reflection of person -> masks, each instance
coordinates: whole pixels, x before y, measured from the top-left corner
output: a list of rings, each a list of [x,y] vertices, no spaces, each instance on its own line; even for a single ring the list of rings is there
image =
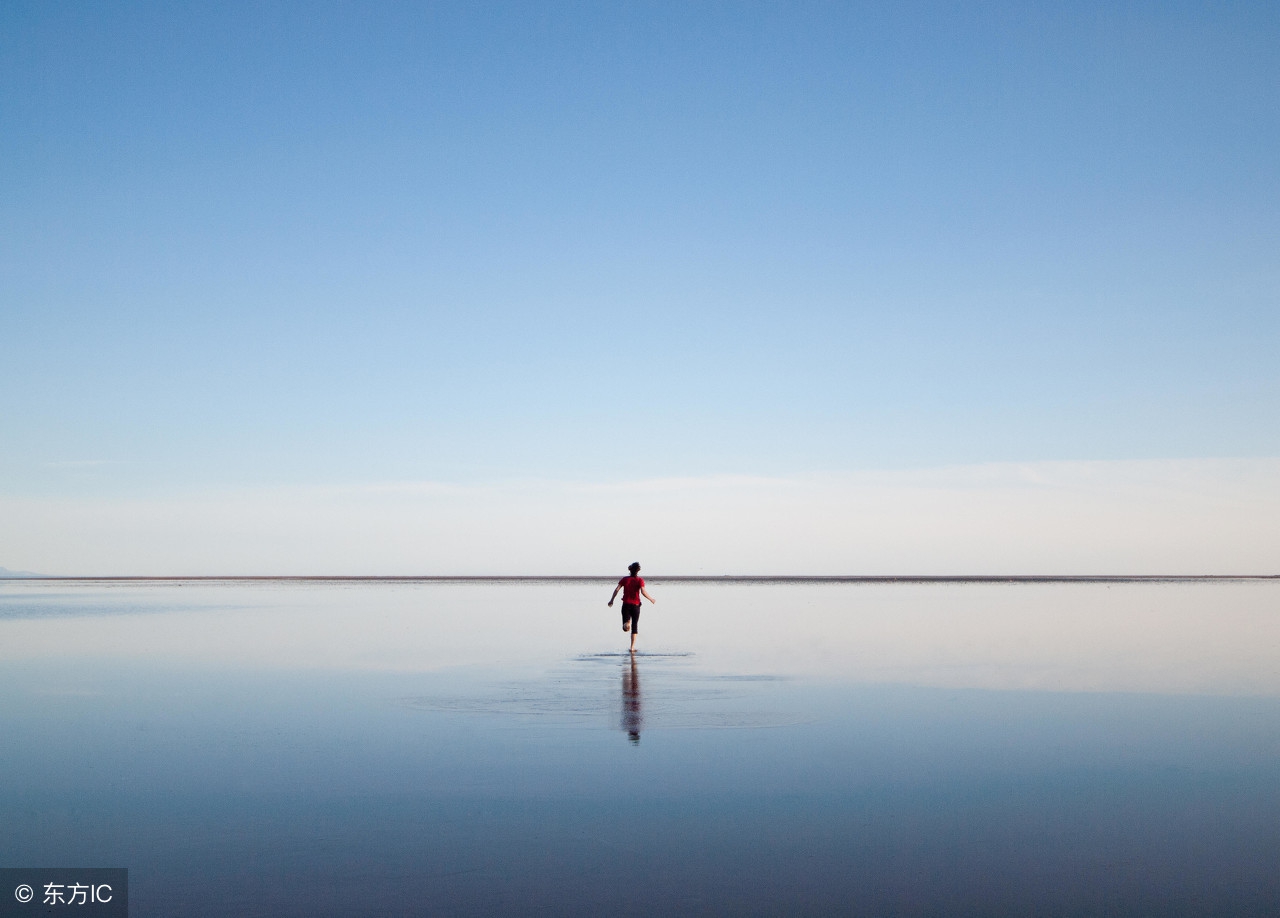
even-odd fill
[[[637,576],[641,565],[634,561],[629,567],[630,575],[620,580],[608,603],[611,608],[619,591],[623,591],[622,616],[624,632],[631,631],[631,652],[635,652],[641,601],[641,595],[652,603],[656,601],[645,591],[645,581]]]
[[[629,667],[622,670],[622,729],[626,731],[632,744],[638,744],[643,723],[641,704],[641,690],[636,658],[632,655]]]

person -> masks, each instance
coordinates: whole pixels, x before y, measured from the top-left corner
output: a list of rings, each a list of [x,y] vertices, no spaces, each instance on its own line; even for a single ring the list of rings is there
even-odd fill
[[[623,631],[631,633],[630,652],[634,653],[636,649],[636,637],[638,633],[638,622],[642,596],[652,603],[657,602],[646,592],[644,580],[637,576],[641,567],[638,562],[633,562],[629,567],[630,575],[620,579],[607,606],[612,607],[619,591],[623,591],[622,613]]]

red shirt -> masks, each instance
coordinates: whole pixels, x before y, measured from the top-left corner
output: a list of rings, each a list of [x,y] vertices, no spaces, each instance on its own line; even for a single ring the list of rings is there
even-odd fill
[[[645,585],[645,581],[641,578],[632,576],[623,577],[619,582],[619,586],[623,587],[623,603],[628,604],[639,605],[641,601],[640,592]]]

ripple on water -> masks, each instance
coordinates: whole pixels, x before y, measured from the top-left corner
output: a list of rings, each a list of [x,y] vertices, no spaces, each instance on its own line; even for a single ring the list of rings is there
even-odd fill
[[[396,703],[409,709],[456,715],[525,718],[551,719],[583,725],[624,722],[629,732],[654,729],[754,729],[811,723],[815,718],[808,711],[787,709],[788,698],[780,697],[779,688],[790,679],[772,674],[710,673],[665,663],[690,661],[695,655],[688,652],[632,654],[624,653],[582,654],[546,674],[519,681],[494,682],[475,685],[471,690],[399,698]],[[613,665],[584,668],[574,665],[585,662]]]

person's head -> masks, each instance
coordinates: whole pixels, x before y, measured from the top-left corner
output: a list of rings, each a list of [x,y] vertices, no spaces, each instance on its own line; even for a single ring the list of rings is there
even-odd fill
[[[628,569],[633,577],[641,570],[641,566],[638,562],[634,562],[629,565]]]

